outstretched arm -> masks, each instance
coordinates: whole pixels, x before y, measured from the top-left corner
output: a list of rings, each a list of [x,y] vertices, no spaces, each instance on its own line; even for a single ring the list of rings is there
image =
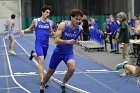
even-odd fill
[[[36,21],[38,20],[34,19],[32,22],[32,23],[29,28],[26,29],[21,31],[20,34],[21,37],[22,35],[23,37],[24,33],[33,31],[33,29],[34,29],[36,25]]]

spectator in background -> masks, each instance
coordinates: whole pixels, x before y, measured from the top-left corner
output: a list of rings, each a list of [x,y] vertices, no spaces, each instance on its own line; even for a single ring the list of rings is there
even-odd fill
[[[109,26],[110,34],[110,41],[112,44],[111,50],[110,53],[115,53],[117,50],[117,46],[116,48],[117,44],[117,43],[115,39],[116,34],[117,30],[113,28],[116,28],[113,26],[116,26],[115,23],[114,17],[110,15],[110,20],[111,22]]]
[[[118,20],[114,20],[114,18],[112,18],[111,21],[112,22],[110,26],[110,28],[112,35],[112,53],[119,53],[118,44],[117,40],[118,36],[117,38],[118,34],[118,31],[120,27],[120,22]]]
[[[84,31],[83,34],[83,41],[88,41],[89,39],[89,26],[88,21],[86,16],[85,14],[82,18],[82,26]]]
[[[132,65],[134,64],[128,62],[128,60],[125,61],[119,64],[117,64],[116,69],[117,70],[124,69],[128,70],[131,74],[137,77],[138,77],[137,84],[140,85],[140,49],[138,48],[137,47],[138,51],[137,49],[138,53],[138,56],[136,65]],[[133,20],[132,18],[129,22],[129,24],[130,24],[132,29],[130,30],[132,30],[137,34],[139,34],[140,32],[140,25],[139,20],[140,19],[136,18],[136,15]],[[135,36],[133,37],[131,37],[131,39],[135,39],[138,37]],[[139,44],[138,46],[140,47]]]
[[[134,18],[128,20],[128,24],[129,24],[129,31],[130,31],[130,39],[133,39],[134,40],[136,38],[136,30],[135,30],[136,20],[137,19],[136,16]],[[135,55],[137,53],[137,45],[136,44],[133,44],[129,46],[132,48],[130,49],[130,53],[129,53],[130,55]],[[131,50],[132,49],[132,50]]]
[[[118,41],[120,45],[121,51],[122,49],[122,54],[124,62],[128,62],[129,61],[129,57],[128,53],[129,49],[129,40],[130,36],[129,29],[127,21],[127,17],[125,13],[123,12],[121,12],[117,14],[117,17],[119,18],[117,18],[120,23],[120,28],[119,32]],[[126,70],[125,70],[123,74],[119,75],[123,77],[127,75],[130,75],[130,72]]]
[[[114,22],[114,18],[113,15],[109,15],[108,19],[106,20],[105,27],[105,31],[106,29],[105,34],[109,35],[109,40],[111,51],[109,52],[113,53],[114,52],[112,42],[112,37],[113,37],[111,29],[110,29],[113,22]]]
[[[94,18],[90,18],[89,20],[89,24],[90,36],[90,40],[94,39],[93,38],[93,31],[98,30],[98,25],[95,20]]]

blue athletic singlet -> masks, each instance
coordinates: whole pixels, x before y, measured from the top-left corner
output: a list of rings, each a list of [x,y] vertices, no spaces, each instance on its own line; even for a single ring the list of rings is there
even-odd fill
[[[10,20],[6,20],[5,29],[5,31],[8,31],[10,23]]]
[[[73,44],[57,44],[55,49],[54,50],[54,51],[51,58],[49,66],[51,69],[57,69],[55,68],[59,65],[58,64],[63,60],[66,64],[69,59],[74,59],[73,48]],[[65,40],[69,40],[73,39],[78,35],[79,31],[79,26],[77,26],[77,27],[73,29],[69,27],[68,21],[65,21],[65,29],[62,33],[61,39]]]
[[[10,21],[10,19],[6,21],[5,27],[5,31],[7,31],[7,35],[10,36],[14,36],[13,33],[15,26],[16,25],[12,25],[11,28],[9,28],[10,24],[11,19]]]
[[[38,56],[42,56],[46,57],[49,43],[49,38],[50,30],[50,26],[49,19],[46,20],[46,22],[41,21],[41,20],[39,17],[37,20],[37,24],[35,28],[36,39],[35,44],[35,48],[37,55]]]
[[[73,29],[69,27],[68,21],[66,21],[65,24],[65,29],[62,33],[62,35],[61,39],[66,40],[74,39],[79,32],[79,26],[77,26],[77,27]],[[66,54],[73,53],[73,44],[57,44],[55,50],[57,52],[61,54]]]

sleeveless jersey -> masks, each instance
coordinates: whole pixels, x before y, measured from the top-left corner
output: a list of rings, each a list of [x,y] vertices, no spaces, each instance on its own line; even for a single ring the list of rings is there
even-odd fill
[[[61,39],[65,40],[69,40],[73,39],[78,35],[79,31],[79,26],[78,26],[73,29],[69,27],[68,21],[65,21],[65,29],[62,33]],[[57,44],[55,50],[54,51],[59,53],[60,54],[68,54],[73,53],[73,44]]]
[[[13,31],[14,30],[14,26],[16,25],[12,25],[11,29],[10,27],[9,29],[10,23],[11,20],[9,19],[10,20],[6,20],[5,29],[5,31]]]
[[[39,17],[37,20],[37,26],[35,28],[36,38],[36,42],[34,43],[38,44],[39,43],[43,45],[48,45],[49,43],[49,39],[50,29],[50,25],[49,21],[51,20],[47,19],[46,22],[41,21],[41,20]]]

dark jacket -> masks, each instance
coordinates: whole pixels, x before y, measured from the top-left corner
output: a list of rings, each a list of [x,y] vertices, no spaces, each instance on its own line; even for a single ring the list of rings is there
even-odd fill
[[[123,43],[128,44],[129,42],[130,36],[128,23],[125,21],[123,21],[122,23],[121,21],[119,33],[118,40],[119,43]]]

